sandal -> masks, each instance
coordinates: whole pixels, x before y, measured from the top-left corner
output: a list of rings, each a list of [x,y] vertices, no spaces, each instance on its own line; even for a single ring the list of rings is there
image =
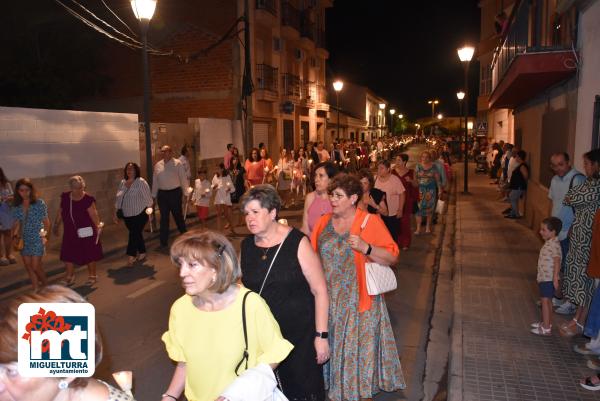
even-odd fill
[[[128,259],[127,265],[128,267],[132,267],[134,264],[136,260],[136,257],[132,256],[129,256]]]
[[[95,276],[89,276],[88,279],[85,284],[86,286],[90,286],[94,285],[97,281],[97,276],[93,275]]]
[[[576,319],[572,319],[572,320],[562,325],[559,330],[561,335],[564,337],[573,337],[578,334],[582,334],[584,328]]]
[[[580,381],[580,385],[585,389],[592,391],[596,391],[600,390],[600,377],[597,373],[595,376],[591,376],[586,377],[582,380]],[[595,384],[592,380],[593,377],[594,377],[598,380]]]
[[[146,253],[140,253],[137,258],[137,261],[141,263],[145,262],[147,258],[147,257]]]
[[[547,329],[545,328],[540,324],[539,326],[530,330],[531,333],[534,334],[542,336],[550,336],[552,335],[551,330],[552,332],[552,326],[550,325]]]
[[[75,276],[73,275],[70,277],[66,277],[62,280],[57,283],[59,285],[70,287],[74,285],[75,281]]]

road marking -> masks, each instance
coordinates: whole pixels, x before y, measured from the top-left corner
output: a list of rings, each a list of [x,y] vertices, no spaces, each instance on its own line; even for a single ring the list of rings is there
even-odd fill
[[[144,294],[161,285],[165,282],[161,280],[158,280],[126,296],[126,298],[133,299],[138,297]]]

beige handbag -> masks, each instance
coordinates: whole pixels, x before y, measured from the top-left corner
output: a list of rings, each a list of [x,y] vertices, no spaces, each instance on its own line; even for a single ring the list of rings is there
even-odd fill
[[[368,295],[379,295],[397,289],[397,282],[396,277],[393,271],[389,266],[380,264],[375,262],[365,262],[365,270]],[[361,232],[366,227],[370,214],[367,214],[361,226]]]

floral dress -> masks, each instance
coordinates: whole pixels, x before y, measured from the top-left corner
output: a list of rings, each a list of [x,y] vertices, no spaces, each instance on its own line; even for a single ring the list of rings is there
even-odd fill
[[[382,295],[373,297],[371,309],[359,314],[359,293],[353,252],[348,243],[348,233],[342,235],[335,232],[331,219],[318,238],[318,248],[325,271],[330,301],[329,318],[330,360],[324,367],[325,387],[328,391],[328,398],[333,401],[357,401],[362,398],[371,398],[381,390],[390,392],[405,388],[405,383],[393,333],[385,302]]]
[[[419,190],[419,198],[417,215],[424,217],[433,213],[435,209],[437,200],[437,179],[436,174],[437,174],[435,165],[432,165],[429,169],[425,169],[422,165],[418,164],[416,167],[415,172]]]
[[[44,226],[42,221],[48,217],[47,207],[44,201],[38,198],[36,202],[30,204],[27,213],[24,213],[22,204],[12,209],[13,217],[16,220],[21,224],[22,235],[24,246],[20,253],[24,256],[43,256],[44,254],[45,248],[40,235],[40,231]]]
[[[565,263],[566,267],[563,284],[564,295],[575,304],[585,306],[589,305],[594,291],[594,279],[589,277],[586,272],[590,255],[593,223],[596,211],[600,208],[600,179],[589,178],[582,184],[571,188],[566,194],[564,204],[573,207],[575,218],[569,234],[569,248]]]

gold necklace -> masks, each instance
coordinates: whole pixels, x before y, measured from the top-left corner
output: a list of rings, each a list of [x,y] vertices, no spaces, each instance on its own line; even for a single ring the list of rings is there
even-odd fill
[[[267,260],[268,256],[268,251],[272,248],[270,247],[262,250],[263,254],[261,257],[261,258],[263,261]]]

